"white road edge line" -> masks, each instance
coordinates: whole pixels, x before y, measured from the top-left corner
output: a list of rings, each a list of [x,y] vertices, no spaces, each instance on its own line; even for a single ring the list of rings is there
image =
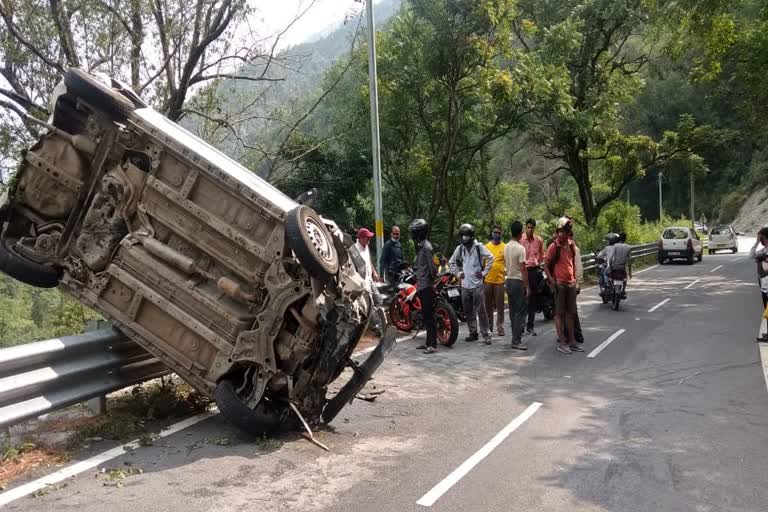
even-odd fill
[[[724,266],[722,265],[720,265],[716,267],[709,271],[711,273],[712,273],[718,270]]]
[[[586,356],[589,358],[593,358],[595,357],[612,342],[627,331],[624,329],[620,329],[603,342],[591,352]]]
[[[654,265],[652,266],[647,268],[633,273],[635,275],[652,270],[658,267],[660,265]]]
[[[0,507],[31,494],[48,486],[56,484],[91,469],[141,446],[140,440],[135,440],[126,444],[108,450],[88,459],[80,461],[53,473],[0,494]],[[207,412],[186,419],[172,425],[159,433],[158,438],[167,437],[213,416],[213,412]]]
[[[685,287],[683,288],[685,289],[689,289],[695,285],[699,282],[700,282],[700,279],[697,279],[695,280]]]
[[[672,299],[668,298],[666,299],[665,299],[648,310],[649,313],[653,313],[654,312]]]
[[[416,502],[419,506],[430,507],[446,492],[503,442],[506,438],[526,421],[536,413],[543,404],[538,402],[534,402],[526,408],[526,410],[514,419],[498,433],[487,443]]]

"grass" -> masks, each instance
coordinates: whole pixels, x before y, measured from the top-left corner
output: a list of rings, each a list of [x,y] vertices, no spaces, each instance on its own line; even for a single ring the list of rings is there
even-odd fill
[[[172,379],[162,379],[148,384],[136,386],[130,392],[112,399],[108,404],[107,413],[100,417],[96,423],[84,425],[70,441],[70,447],[86,443],[88,439],[97,438],[126,442],[138,438],[141,446],[151,446],[155,438],[148,429],[148,425],[155,421],[161,421],[177,419],[207,410],[211,401],[193,390],[185,383]]]
[[[8,444],[0,447],[0,491],[4,490],[8,483],[27,473],[41,467],[47,467],[64,464],[69,460],[69,454],[64,451],[41,447],[29,441],[25,441],[17,445],[12,445]]]

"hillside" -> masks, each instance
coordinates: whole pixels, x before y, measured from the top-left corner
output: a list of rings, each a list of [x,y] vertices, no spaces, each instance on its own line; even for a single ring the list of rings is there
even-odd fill
[[[736,218],[732,223],[735,229],[751,236],[768,223],[768,187],[763,187],[755,190],[742,205]]]

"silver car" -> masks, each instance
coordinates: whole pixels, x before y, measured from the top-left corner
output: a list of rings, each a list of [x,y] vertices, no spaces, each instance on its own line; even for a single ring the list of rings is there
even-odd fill
[[[127,335],[164,362],[193,387],[216,400],[222,413],[237,426],[254,433],[266,433],[295,424],[299,413],[311,423],[330,421],[359,391],[394,344],[394,334],[386,332],[371,355],[359,365],[350,359],[372,315],[377,313],[359,270],[364,267],[351,242],[334,224],[293,199],[143,103],[135,93],[115,80],[108,85],[73,67],[51,96],[51,117],[42,136],[27,152],[0,205],[0,270],[21,281],[39,287],[58,287],[108,318]],[[326,397],[328,386],[353,364],[352,377],[333,398]]]

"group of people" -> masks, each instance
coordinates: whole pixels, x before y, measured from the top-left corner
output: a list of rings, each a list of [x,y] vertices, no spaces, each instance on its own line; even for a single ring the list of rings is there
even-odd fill
[[[750,258],[756,261],[758,281],[760,288],[762,297],[762,301],[764,310],[763,317],[768,319],[768,226],[764,226],[758,231],[755,244],[750,250]],[[756,338],[758,342],[768,343],[768,333],[764,333]]]
[[[510,240],[504,244],[502,227],[496,224],[491,231],[491,239],[486,245],[477,240],[474,226],[470,224],[460,225],[459,232],[461,241],[447,261],[447,268],[461,280],[462,305],[469,331],[465,341],[472,342],[482,339],[485,344],[491,344],[495,312],[495,329],[498,336],[505,337],[505,294],[507,299],[511,332],[510,348],[527,351],[528,345],[523,340],[523,335],[536,336],[534,321],[537,311],[537,295],[541,290],[541,270],[542,266],[555,300],[555,317],[558,341],[556,349],[562,353],[582,352],[583,337],[579,321],[576,300],[583,278],[580,251],[573,238],[573,220],[567,217],[558,219],[554,241],[545,249],[544,240],[535,233],[536,221],[529,218],[524,225],[518,220],[510,225]],[[417,248],[414,268],[417,292],[420,297],[427,341],[420,347],[426,353],[434,353],[437,347],[433,287],[439,268],[445,266],[445,259],[441,257],[436,263],[432,245],[428,239],[430,226],[424,219],[416,219],[408,226]],[[381,266],[388,281],[394,284],[403,266],[403,253],[399,226],[392,226],[390,239],[384,245],[381,261]],[[367,281],[378,280],[367,246],[373,234],[364,228],[358,231],[358,244],[362,244],[361,254],[366,261]]]

